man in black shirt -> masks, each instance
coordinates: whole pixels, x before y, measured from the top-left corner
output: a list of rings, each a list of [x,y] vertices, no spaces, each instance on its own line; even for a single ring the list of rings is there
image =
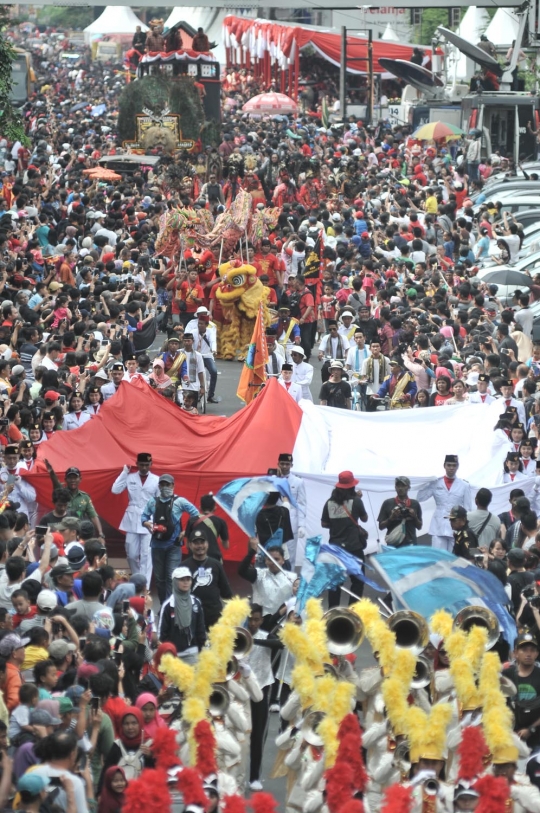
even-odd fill
[[[214,514],[216,508],[216,504],[212,494],[208,494],[201,497],[200,506],[200,514],[198,518],[189,518],[186,528],[186,535],[188,539],[195,528],[202,531],[208,542],[208,555],[221,563],[223,558],[218,542],[219,538],[224,549],[228,551],[229,545],[229,533],[227,523],[220,517]]]
[[[422,511],[419,501],[408,498],[408,492],[410,488],[410,481],[408,477],[400,476],[395,479],[396,497],[387,499],[382,503],[378,519],[379,530],[387,530],[389,535],[395,528],[403,526],[403,537],[399,544],[392,542],[387,542],[396,548],[407,545],[413,545],[417,543],[417,536],[416,532],[422,528]]]
[[[192,555],[182,561],[182,565],[188,567],[193,575],[192,593],[200,600],[204,611],[205,624],[207,631],[219,618],[222,611],[222,599],[232,599],[232,591],[222,564],[216,560],[208,557],[208,542],[201,530],[195,528],[189,539],[189,547]]]
[[[507,562],[510,573],[507,580],[511,587],[511,596],[515,614],[518,613],[521,605],[522,597],[521,593],[524,588],[532,584],[534,580],[534,574],[530,571],[525,571],[525,562],[526,556],[525,551],[519,548],[513,548],[508,552]]]
[[[454,537],[453,555],[469,560],[471,559],[470,548],[476,548],[478,543],[476,535],[468,526],[467,510],[463,506],[457,505],[451,508],[448,516]]]
[[[537,748],[540,744],[540,667],[536,666],[539,652],[538,644],[529,630],[525,629],[516,637],[514,652],[515,663],[503,671],[503,675],[511,680],[517,688],[517,696],[515,702],[515,730],[520,739],[526,742],[531,749]]]
[[[348,382],[342,380],[343,368],[342,362],[334,360],[329,364],[330,378],[322,386],[319,394],[320,404],[343,409],[351,409],[351,388]]]

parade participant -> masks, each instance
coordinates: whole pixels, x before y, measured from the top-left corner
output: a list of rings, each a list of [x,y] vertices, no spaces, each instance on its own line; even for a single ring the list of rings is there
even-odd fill
[[[180,335],[184,340],[184,332],[182,328],[182,333],[170,335],[167,344],[167,350],[163,353],[161,357],[164,361],[166,374],[173,380],[180,380],[184,378],[187,372],[186,357],[185,352],[180,349]]]
[[[118,528],[126,534],[126,555],[131,573],[142,573],[146,576],[147,584],[151,583],[152,567],[152,561],[150,549],[151,534],[142,524],[141,520],[142,512],[150,499],[156,497],[159,489],[159,477],[150,471],[152,464],[152,457],[150,453],[142,452],[137,454],[136,463],[136,472],[131,465],[125,465],[122,471],[112,485],[111,490],[112,494],[120,494],[127,490],[129,502]]]
[[[278,311],[279,317],[278,321],[272,324],[271,328],[276,331],[277,343],[287,351],[290,351],[294,345],[301,345],[301,337],[300,330],[297,319],[291,316],[290,307],[282,305]]]
[[[417,390],[416,382],[413,375],[405,370],[399,357],[393,357],[390,361],[390,376],[384,380],[377,394],[377,398],[382,398],[389,397],[390,401],[389,406],[390,409],[403,409],[412,407]]]
[[[518,772],[519,752],[517,746],[499,746],[492,755],[490,772],[496,777],[503,777],[507,781],[509,788],[509,796],[508,800],[515,811],[531,813],[537,813],[540,809],[540,790],[531,784],[528,775]]]
[[[15,444],[10,444],[5,446],[4,457],[4,464],[0,469],[0,482],[4,490],[5,496],[9,495],[10,500],[19,504],[19,510],[24,513],[29,517],[35,516],[36,510],[36,492],[32,485],[23,478],[19,472],[27,470],[25,463],[20,461],[19,445]]]
[[[282,365],[286,362],[286,356],[284,347],[278,343],[276,343],[276,331],[273,327],[266,330],[266,337],[268,353],[268,361],[265,366],[266,372],[269,377],[278,377],[280,374]],[[302,358],[306,355],[302,352]]]
[[[293,596],[293,585],[296,580],[296,575],[292,572],[283,571],[285,560],[283,547],[272,547],[268,552],[265,565],[261,567],[253,565],[253,561],[259,550],[257,537],[249,540],[249,551],[238,567],[238,574],[253,585],[252,601],[262,607],[264,618],[271,617]],[[269,631],[266,624],[263,624],[263,628]]]
[[[180,548],[184,534],[181,523],[182,516],[185,512],[194,517],[200,516],[197,510],[187,499],[174,494],[174,476],[167,474],[162,474],[158,482],[158,493],[149,499],[141,514],[141,523],[151,534],[151,549],[152,563],[158,595],[161,605],[171,595],[172,591],[171,577],[174,570],[179,566],[182,557]]]
[[[477,535],[468,527],[468,517],[467,510],[462,506],[456,505],[451,508],[447,518],[450,522],[454,538],[453,555],[466,559],[471,559],[470,549],[478,547]]]
[[[319,395],[319,401],[320,405],[333,407],[343,409],[350,409],[352,394],[350,384],[346,381],[342,380],[343,369],[343,365],[340,361],[336,360],[330,362],[329,368],[330,376],[329,380],[322,385]]]
[[[338,324],[336,320],[328,320],[328,334],[324,335],[320,343],[318,355],[319,362],[325,360],[321,369],[321,378],[323,382],[327,381],[330,376],[330,365],[335,359],[344,362],[350,345],[347,337],[338,332]]]
[[[290,354],[292,359],[293,370],[292,381],[301,387],[302,391],[302,398],[313,402],[313,397],[311,393],[310,387],[313,377],[314,367],[305,361],[306,355],[301,347],[293,347]]]
[[[445,475],[421,487],[418,492],[417,498],[420,503],[424,502],[433,497],[437,506],[430,525],[429,532],[432,537],[432,547],[452,551],[454,544],[454,539],[451,526],[447,518],[449,510],[455,505],[462,505],[467,511],[472,510],[472,502],[469,483],[456,477],[459,461],[457,455],[446,455],[444,462]]]
[[[262,691],[262,698],[257,701],[251,700],[251,722],[249,784],[250,790],[255,791],[262,790],[261,776],[262,758],[268,730],[268,719],[270,691],[274,681],[271,660],[271,650],[263,646],[257,646],[256,641],[266,641],[269,633],[262,629],[263,617],[263,609],[261,605],[252,602],[248,622],[248,630],[252,637],[255,645],[248,656],[247,662],[253,671],[258,684]]]
[[[507,483],[514,482],[527,479],[523,473],[523,464],[519,452],[515,451],[508,452],[504,464],[504,471],[503,482]]]
[[[525,410],[523,403],[514,397],[514,385],[511,379],[504,379],[501,384],[500,389],[500,397],[506,408],[513,407],[517,411],[519,422],[524,426],[527,424]]]
[[[303,398],[302,389],[300,385],[293,382],[293,364],[286,363],[281,365],[281,373],[278,382],[297,403]]]
[[[353,336],[354,340],[354,344],[348,349],[346,357],[346,369],[352,371],[361,377],[364,362],[371,356],[371,350],[365,345],[365,335],[362,329],[355,326]]]
[[[413,545],[417,543],[417,533],[422,527],[422,512],[420,504],[417,500],[409,498],[408,494],[411,484],[409,478],[404,476],[399,476],[395,480],[396,497],[387,499],[382,503],[378,518],[379,529],[387,531],[385,543],[394,547],[401,547],[405,545]]]
[[[191,532],[188,542],[190,554],[184,561],[184,566],[189,569],[193,577],[192,592],[200,601],[203,609],[205,627],[207,631],[219,618],[222,611],[222,601],[232,597],[231,588],[222,564],[218,561],[208,556],[208,542],[202,530],[196,529]]]
[[[226,521],[215,514],[216,504],[213,494],[210,493],[201,497],[200,504],[200,514],[197,519],[191,518],[188,521],[186,528],[186,537],[189,539],[193,530],[196,528],[202,531],[208,542],[208,552],[210,557],[222,563],[223,557],[222,552],[219,546],[218,539],[224,550],[229,550],[229,530]]]
[[[194,337],[192,333],[186,332],[184,335],[184,348],[183,353],[186,372],[182,380],[182,390],[192,390],[200,395],[204,394],[206,387],[205,369],[204,360],[202,354],[194,349]]]
[[[196,663],[199,653],[206,641],[206,634],[203,609],[200,599],[191,594],[193,579],[191,571],[186,565],[175,568],[172,574],[172,594],[162,606],[157,634],[160,642],[173,642],[178,656],[187,663],[192,664]]]
[[[297,540],[304,540],[306,535],[305,526],[307,519],[307,503],[305,483],[302,478],[292,473],[293,457],[291,453],[280,453],[278,457],[278,476],[286,479],[296,506],[291,503],[287,503],[293,538],[292,540],[286,540],[290,563],[294,567],[302,564],[303,542],[299,543],[297,553]]]
[[[69,516],[75,517],[80,520],[89,520],[93,523],[96,533],[99,538],[105,539],[99,518],[90,497],[87,493],[80,490],[80,485],[82,478],[80,470],[76,467],[72,466],[67,469],[65,473],[65,484],[61,483],[49,461],[45,457],[44,462],[52,482],[54,489],[66,488],[70,495],[70,499],[67,510]]]
[[[536,475],[536,460],[533,453],[533,446],[530,438],[524,438],[520,445],[519,450],[523,467],[523,474],[527,477],[532,477]]]
[[[69,400],[68,413],[64,416],[62,428],[65,430],[78,429],[90,420],[91,420],[92,415],[85,409],[83,395],[80,391],[74,391]]]
[[[350,471],[343,471],[339,475],[331,496],[326,502],[323,509],[321,520],[322,527],[329,529],[329,543],[343,548],[349,553],[363,561],[367,537],[367,532],[358,524],[358,520],[365,523],[368,519],[362,499],[362,491],[355,488],[359,482]],[[355,576],[351,576],[351,591],[361,597],[363,593],[364,583]],[[341,590],[337,588],[328,592],[329,607],[338,606],[340,602]],[[350,603],[355,600],[350,597]]]
[[[197,323],[197,327],[193,332],[193,346],[196,351],[202,355],[204,366],[208,370],[210,378],[210,385],[207,399],[209,403],[219,403],[221,399],[215,397],[215,390],[217,382],[218,373],[215,361],[215,356],[217,349],[216,330],[210,331],[207,328],[207,322],[201,313]],[[184,335],[184,342],[187,336]]]
[[[378,338],[371,341],[370,348],[371,355],[363,362],[361,373],[361,378],[366,382],[366,394],[369,396],[374,396],[378,394],[382,382],[386,379],[390,372],[390,360],[386,357],[382,355],[381,344]],[[372,412],[376,407],[376,401],[368,397],[367,410]]]
[[[101,387],[101,392],[104,402],[115,395],[119,388],[124,378],[125,370],[123,363],[119,362],[114,362],[111,368],[111,374],[112,380]]]

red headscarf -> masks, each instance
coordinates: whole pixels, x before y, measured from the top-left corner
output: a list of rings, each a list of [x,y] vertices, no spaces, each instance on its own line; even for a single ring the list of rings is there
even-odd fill
[[[98,809],[98,813],[120,813],[124,803],[124,793],[117,793],[111,788],[112,781],[117,772],[121,773],[127,783],[124,769],[115,765],[110,767],[105,771],[103,785],[101,792]]]
[[[160,669],[161,660],[165,654],[172,654],[175,658],[177,655],[177,650],[174,644],[170,642],[164,642],[159,645],[154,655],[153,661],[154,671],[161,674]]]
[[[144,721],[142,713],[139,709],[134,706],[130,706],[121,717],[119,731],[119,738],[127,749],[135,749],[139,748],[143,740],[144,728]],[[127,738],[123,730],[123,723],[126,717],[131,715],[135,717],[139,725],[139,733],[133,738]]]

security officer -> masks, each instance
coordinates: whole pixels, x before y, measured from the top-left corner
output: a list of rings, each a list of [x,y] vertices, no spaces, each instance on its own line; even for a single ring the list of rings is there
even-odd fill
[[[475,533],[468,527],[467,510],[462,506],[456,505],[451,508],[448,517],[453,532],[454,540],[453,555],[466,559],[471,559],[470,549],[478,547],[478,541]]]

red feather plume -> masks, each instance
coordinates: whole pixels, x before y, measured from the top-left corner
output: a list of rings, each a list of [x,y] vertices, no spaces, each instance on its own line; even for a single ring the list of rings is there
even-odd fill
[[[353,780],[354,790],[364,791],[367,785],[368,777],[362,755],[362,731],[357,717],[354,713],[350,713],[342,719],[339,727],[338,734],[339,745],[336,758],[336,762],[343,762],[352,766],[353,772]]]
[[[357,799],[351,799],[340,809],[340,813],[364,813],[364,806],[361,800]]]
[[[488,756],[489,750],[480,726],[468,726],[462,730],[462,738],[457,750],[459,760],[458,779],[463,779],[471,781],[482,774],[485,769],[484,759]]]
[[[246,800],[238,794],[231,795],[225,796],[223,801],[222,806],[223,813],[245,813],[246,809]]]
[[[167,775],[163,770],[145,769],[138,778],[128,782],[124,795],[124,809],[134,813],[147,813],[155,807],[156,810],[170,810],[172,802],[167,783]]]
[[[202,776],[207,776],[210,774],[217,773],[218,769],[215,755],[216,751],[216,742],[214,733],[210,723],[206,720],[200,720],[193,729],[193,734],[197,747],[197,753],[196,766]]]
[[[510,790],[507,781],[504,777],[495,777],[491,775],[486,775],[478,779],[473,788],[481,795],[475,813],[505,813],[506,809],[506,803],[510,795]]]
[[[183,795],[184,801],[184,806],[193,805],[197,805],[205,809],[208,802],[208,799],[204,791],[202,779],[198,771],[194,768],[184,768],[178,775],[178,785]]]
[[[252,809],[254,813],[275,813],[278,807],[278,803],[271,793],[259,792],[252,795],[250,800]]]
[[[384,795],[380,813],[410,813],[413,803],[412,788],[397,784],[393,784],[386,789]]]
[[[348,714],[341,720],[338,731],[338,739],[341,740],[345,736],[349,734],[353,734],[361,738],[361,729],[356,715],[352,712]]]
[[[326,800],[330,813],[338,813],[345,804],[352,799],[354,791],[354,774],[353,767],[349,764],[345,762],[336,760],[334,766],[326,771],[325,777],[326,781]]]
[[[160,727],[156,732],[153,738],[152,749],[152,753],[155,759],[157,768],[167,770],[182,763],[177,755],[178,747],[175,731],[166,727]]]

